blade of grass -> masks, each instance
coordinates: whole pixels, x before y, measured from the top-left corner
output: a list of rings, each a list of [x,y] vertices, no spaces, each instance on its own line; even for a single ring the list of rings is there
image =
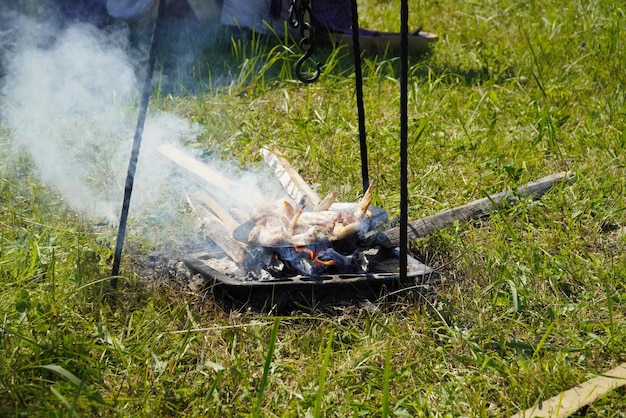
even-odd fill
[[[50,391],[64,404],[68,410],[69,411],[71,411],[72,407],[71,406],[65,397],[57,390],[53,387],[50,387]],[[70,412],[70,416],[72,415]]]
[[[68,370],[56,364],[49,364],[47,365],[39,366],[39,368],[45,369],[53,372],[65,378],[76,387],[76,390],[73,397],[71,406],[67,399],[58,391],[54,387],[50,387],[51,392],[65,405],[68,410],[68,415],[71,416],[75,415],[77,402],[84,387],[85,386],[83,380],[79,378],[74,374]]]
[[[279,328],[281,322],[280,318],[277,318],[274,323],[271,334],[263,370],[263,374],[259,385],[256,406],[253,415],[254,417],[258,417],[260,412],[260,408],[262,403],[270,369],[271,363],[273,358],[273,354]]]
[[[384,378],[382,398],[382,417],[385,418],[389,416],[390,390],[390,383],[391,367],[390,369],[391,361],[391,340],[387,340],[385,357],[384,374]]]
[[[537,345],[534,352],[534,357],[538,356],[545,343],[547,339],[551,333],[553,328],[554,328],[555,324],[554,322],[551,322],[541,339]]]
[[[49,365],[37,366],[40,368],[46,369],[51,371],[67,379],[69,382],[78,387],[83,384],[82,380],[75,375],[71,372],[64,368],[58,365],[54,364],[47,364]]]
[[[331,330],[330,334],[328,338],[325,350],[323,362],[320,370],[320,374],[319,378],[317,395],[315,400],[314,409],[314,417],[321,417],[321,407],[324,394],[324,390],[327,373],[330,357],[333,339],[334,339],[334,330]]]

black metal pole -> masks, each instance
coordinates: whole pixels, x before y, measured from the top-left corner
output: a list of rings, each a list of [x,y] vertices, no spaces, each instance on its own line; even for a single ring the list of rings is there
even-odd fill
[[[165,10],[165,0],[159,0],[157,16],[154,23],[150,47],[148,62],[137,121],[132,150],[129,163],[125,185],[125,190],[120,220],[111,276],[112,274],[111,287],[117,288],[117,277],[119,274],[122,252],[126,229],[131,197],[134,183],[134,179],[143,133],[152,83],[152,77],[156,60],[157,48],[159,34],[161,23]]]
[[[357,0],[352,0],[351,4],[352,24],[353,48],[354,55],[355,75],[356,93],[358,118],[361,164],[362,172],[363,192],[365,193],[369,186],[368,157],[365,122],[365,116],[363,100],[363,88],[362,73],[359,30]]]
[[[401,0],[401,42],[400,55],[401,63],[400,86],[400,174],[401,192],[400,205],[400,279],[404,282],[407,277],[408,225],[408,0]]]

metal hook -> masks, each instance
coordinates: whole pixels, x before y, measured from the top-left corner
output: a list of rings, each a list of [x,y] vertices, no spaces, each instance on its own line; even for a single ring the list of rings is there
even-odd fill
[[[322,65],[320,61],[315,64],[316,69],[312,77],[307,77],[303,71],[302,68],[306,60],[312,57],[314,49],[314,30],[311,22],[306,20],[311,18],[311,12],[309,0],[292,0],[289,11],[289,22],[291,26],[296,29],[300,28],[300,33],[301,39],[299,43],[301,47],[305,52],[298,60],[295,66],[296,77],[303,83],[313,83],[320,77]]]
[[[289,16],[288,21],[291,27],[295,29],[299,28],[299,17],[302,13],[301,11],[301,7],[296,0],[292,0],[288,12]]]
[[[312,83],[316,81],[319,77],[321,73],[321,69],[322,65],[319,61],[315,64],[316,68],[315,72],[312,77],[306,77],[302,70],[302,67],[306,60],[312,57],[313,51],[314,49],[310,39],[305,37],[301,39],[300,44],[305,51],[304,55],[297,60],[295,67],[296,76],[302,83]]]

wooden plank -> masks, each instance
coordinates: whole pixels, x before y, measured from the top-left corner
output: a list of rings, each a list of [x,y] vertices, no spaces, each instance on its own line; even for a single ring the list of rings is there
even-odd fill
[[[225,176],[210,166],[192,157],[185,152],[170,144],[163,144],[156,148],[159,153],[167,158],[174,163],[179,171],[192,179],[199,185],[210,193],[215,194],[219,193],[226,194],[234,190],[241,189],[241,185],[229,178]],[[259,202],[265,200],[261,191],[255,188],[249,188],[245,191],[250,197],[250,202]]]
[[[202,218],[204,222],[202,229],[203,233],[222,249],[233,261],[239,265],[242,265],[247,256],[247,251],[243,244],[233,238],[231,233],[224,226],[217,217],[209,213],[206,213]]]
[[[317,205],[321,200],[315,191],[305,182],[294,168],[283,158],[263,147],[260,152],[268,166],[273,170],[275,175],[289,196],[297,203],[301,203],[303,199],[308,199],[307,204]]]
[[[175,163],[178,169],[185,174],[205,185],[209,185],[225,192],[234,187],[234,182],[223,175],[206,164],[194,158],[171,144],[163,144],[157,147],[157,151]]]
[[[425,236],[452,225],[457,221],[466,221],[483,217],[487,215],[499,206],[510,206],[518,202],[520,197],[541,196],[558,184],[571,181],[574,177],[573,172],[562,172],[550,175],[535,181],[530,182],[518,188],[517,194],[507,191],[501,192],[443,212],[410,222],[408,226],[408,239],[410,240]],[[400,230],[398,226],[384,232],[385,238],[378,234],[377,239],[381,245],[392,247],[399,245],[399,238]]]
[[[626,385],[626,362],[619,366],[606,372],[579,385],[563,392],[526,410],[512,416],[511,418],[528,418],[543,417],[564,418],[572,414],[585,406],[590,404],[602,396],[614,390],[619,387]]]
[[[230,232],[231,232],[242,223],[236,219],[225,209],[216,201],[212,197],[206,193],[200,192],[196,192],[192,195],[194,199],[206,205],[219,219]]]
[[[396,53],[400,53],[400,42],[401,38],[399,33],[384,33],[374,36],[360,36],[359,43],[361,51],[374,55],[379,54],[381,55],[387,52]],[[408,52],[410,56],[418,56],[428,51],[431,44],[438,41],[439,36],[432,33],[419,31],[419,34],[408,36]],[[321,31],[316,34],[321,43],[330,43],[331,45],[344,44],[352,48],[353,42],[352,35],[348,34],[328,33]]]
[[[199,217],[203,222],[201,229],[203,233],[217,245],[236,263],[240,265],[244,262],[247,256],[247,245],[236,240],[232,236],[232,230],[222,220],[205,208],[196,204],[188,197],[186,198],[193,211],[197,213]]]

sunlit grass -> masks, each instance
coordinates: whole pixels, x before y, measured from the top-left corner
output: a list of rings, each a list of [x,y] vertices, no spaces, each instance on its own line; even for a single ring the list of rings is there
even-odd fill
[[[626,257],[624,169],[626,94],[624,8],[615,2],[554,1],[548,2],[412,2],[411,23],[441,36],[429,55],[411,58],[409,96],[409,219],[426,216],[559,171],[576,171],[576,181],[535,200],[524,200],[481,221],[458,224],[411,243],[411,252],[446,275],[432,299],[404,302],[376,312],[349,305],[326,313],[307,310],[276,318],[248,310],[229,311],[208,297],[157,277],[145,277],[140,266],[152,250],[163,250],[168,231],[157,231],[149,241],[137,230],[150,229],[150,224],[131,226],[128,247],[132,249],[117,290],[107,287],[115,230],[74,213],[56,192],[43,186],[31,161],[23,154],[10,152],[11,132],[0,132],[0,415],[7,416],[509,416],[624,361],[626,355],[625,288]],[[157,84],[152,105],[202,124],[203,134],[186,145],[248,168],[260,160],[260,147],[278,148],[318,192],[339,191],[341,200],[354,201],[360,193],[361,177],[352,57],[347,48],[318,50],[324,68],[320,81],[306,86],[294,80],[293,67],[301,53],[294,41],[273,35],[250,42],[223,40],[194,63],[193,71],[179,73],[181,89],[172,93],[171,78]],[[363,57],[365,107],[371,177],[377,181],[375,202],[396,216],[399,206],[399,63],[396,56]],[[369,0],[360,5],[363,27],[397,30],[397,3]],[[622,416],[625,408],[623,391],[616,391],[583,410],[585,416]]]

